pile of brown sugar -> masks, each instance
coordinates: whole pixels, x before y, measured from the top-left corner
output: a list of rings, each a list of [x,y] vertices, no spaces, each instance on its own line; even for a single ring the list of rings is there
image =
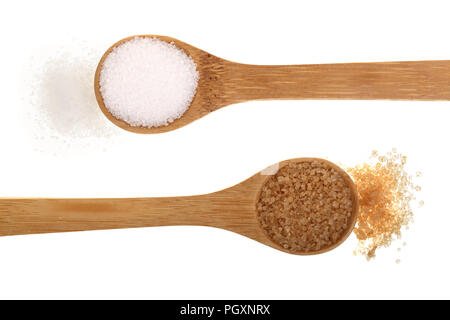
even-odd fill
[[[371,161],[346,170],[352,177],[358,189],[360,206],[359,216],[354,232],[359,241],[356,253],[364,255],[369,259],[375,257],[376,250],[381,247],[386,247],[390,245],[394,239],[401,237],[401,231],[402,227],[408,228],[413,218],[413,212],[411,206],[411,202],[415,200],[414,193],[420,191],[420,187],[413,184],[413,177],[409,175],[405,169],[406,157],[398,153],[394,148],[392,152],[379,156],[376,151],[373,152]],[[417,177],[421,174],[417,172]],[[423,205],[422,201],[419,205]]]
[[[261,191],[257,204],[258,221],[270,239],[288,251],[295,253],[307,253],[321,250],[332,246],[338,242],[347,234],[352,225],[354,195],[350,186],[350,182],[344,178],[345,173],[339,172],[327,162],[320,160],[309,159],[297,162],[290,162],[280,168],[276,174],[268,178]]]

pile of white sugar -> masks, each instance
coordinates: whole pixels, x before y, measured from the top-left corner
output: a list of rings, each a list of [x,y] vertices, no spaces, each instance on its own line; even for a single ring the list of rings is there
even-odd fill
[[[124,121],[132,126],[151,127],[165,126],[182,116],[189,107],[195,95],[199,77],[195,63],[191,57],[173,44],[155,38],[145,37],[136,37],[117,46],[104,60],[100,74],[100,92],[106,107],[114,117]]]

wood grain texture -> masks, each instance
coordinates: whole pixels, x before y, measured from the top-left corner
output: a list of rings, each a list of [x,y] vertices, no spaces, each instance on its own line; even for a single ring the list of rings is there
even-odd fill
[[[423,61],[401,62],[357,63],[276,66],[266,66],[241,64],[225,60],[176,39],[164,36],[143,35],[139,37],[156,37],[162,40],[173,43],[193,58],[196,63],[200,77],[196,95],[190,107],[182,117],[167,126],[153,128],[133,127],[111,115],[105,106],[99,90],[99,80],[101,68],[104,60],[115,47],[135,37],[131,37],[121,40],[108,49],[98,65],[94,83],[97,100],[102,111],[111,121],[123,129],[138,133],[158,133],[170,131],[184,126],[218,109],[231,104],[253,100],[288,99],[324,99],[389,100],[450,100],[450,61]]]
[[[184,197],[154,198],[100,199],[0,199],[0,236],[62,232],[144,227],[186,225],[205,226],[220,228],[243,235],[279,250],[286,251],[268,238],[260,226],[257,218],[256,205],[262,185],[271,176],[260,172],[236,186],[217,192],[204,195]],[[354,196],[352,221],[347,231],[341,240],[335,246],[319,251],[304,254],[315,254],[328,251],[338,246],[349,236],[353,229],[357,218],[359,207],[356,188],[351,179],[341,168],[325,160],[317,159],[321,161],[325,161],[341,173],[349,184]],[[289,161],[311,161],[309,157],[280,162],[279,167],[285,166]]]

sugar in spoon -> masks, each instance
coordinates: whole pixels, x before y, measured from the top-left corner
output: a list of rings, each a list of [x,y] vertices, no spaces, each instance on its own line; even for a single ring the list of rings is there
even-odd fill
[[[166,126],[154,127],[135,127],[113,116],[105,105],[100,89],[99,79],[102,66],[107,56],[117,47],[137,36],[121,40],[108,49],[99,63],[95,77],[95,93],[99,106],[108,119],[121,128],[137,133],[158,133],[170,131],[184,126],[214,111],[231,104],[254,100],[287,99],[336,99],[375,100],[379,99],[394,100],[450,100],[450,61],[424,61],[328,64],[298,65],[253,65],[230,62],[176,39],[167,36],[146,35],[138,37],[150,37],[173,43],[195,61],[200,76],[196,94],[188,110],[178,119]]]
[[[56,199],[8,198],[0,199],[0,236],[94,230],[127,228],[186,225],[205,226],[220,228],[240,234],[276,249],[295,254],[305,255],[322,253],[338,247],[351,233],[356,222],[359,208],[357,190],[352,180],[343,169],[325,159],[299,158],[281,162],[258,173],[239,184],[221,191],[197,196],[157,198],[89,199]],[[322,175],[328,169],[335,173],[328,178],[324,186],[309,190],[311,199],[292,199],[293,204],[296,200],[300,208],[315,196],[317,206],[323,197],[319,193],[336,181],[345,187],[350,200],[348,208],[348,219],[338,236],[331,244],[316,250],[292,250],[283,244],[264,227],[271,218],[263,223],[258,212],[258,205],[264,195],[269,195],[268,203],[271,203],[270,194],[264,188],[282,180],[276,175],[283,170],[289,170],[295,176],[307,175],[302,167],[312,166],[314,174]],[[324,234],[330,227],[327,221],[335,219],[340,208],[322,209],[326,222],[319,221]],[[290,187],[283,182],[278,186],[274,186],[282,193]],[[311,208],[307,207],[303,217],[305,221],[311,218],[307,213]],[[307,234],[307,230],[303,227],[298,239]],[[284,231],[280,226],[281,232],[290,232],[286,227]],[[297,195],[303,194],[301,189]]]

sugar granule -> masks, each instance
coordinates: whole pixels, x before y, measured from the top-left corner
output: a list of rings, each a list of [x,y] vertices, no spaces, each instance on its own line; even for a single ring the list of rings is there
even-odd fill
[[[195,95],[199,77],[195,63],[191,57],[173,44],[155,38],[143,37],[137,37],[123,43],[112,50],[103,63],[100,75],[100,91],[106,107],[113,116],[124,121],[132,126],[153,127],[165,126],[182,116],[189,107]]]
[[[97,63],[103,52],[104,46],[82,40],[70,38],[71,39],[60,39],[55,44],[47,45],[30,50],[28,59],[24,63],[21,73],[21,86],[22,110],[23,121],[27,123],[24,129],[28,132],[26,136],[35,151],[42,152],[56,156],[79,154],[84,155],[94,151],[101,151],[113,145],[112,139],[117,139],[118,130],[114,125],[107,121],[98,106],[92,87],[92,83]]]
[[[412,176],[407,173],[405,166],[407,158],[393,149],[392,152],[379,156],[377,152],[373,152],[371,160],[355,167],[346,169],[353,179],[358,189],[359,196],[360,208],[357,224],[354,230],[355,235],[359,241],[356,252],[367,257],[368,260],[375,257],[376,250],[380,248],[389,246],[395,238],[401,238],[401,230],[403,226],[406,230],[409,224],[413,221],[413,214],[411,203],[415,198],[414,193],[420,190],[420,187],[414,185]]]
[[[296,253],[307,253],[327,248],[338,242],[346,233],[352,220],[353,206],[353,196],[350,186],[340,173],[327,163],[322,161],[310,160],[312,161],[291,162],[279,169],[277,173],[269,178],[264,185],[257,203],[257,213],[259,222],[270,239],[288,251]]]

